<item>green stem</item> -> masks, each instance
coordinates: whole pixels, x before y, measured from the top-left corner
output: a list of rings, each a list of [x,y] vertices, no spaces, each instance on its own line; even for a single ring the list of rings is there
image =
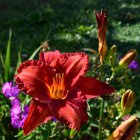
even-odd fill
[[[98,140],[102,140],[102,131],[101,133],[102,129],[102,122],[103,118],[104,104],[104,99],[102,97],[101,104],[100,112],[99,125],[99,129],[98,136]]]
[[[98,140],[102,140],[102,124],[103,120],[104,106],[104,100],[105,99],[101,98],[100,110],[99,123],[99,127],[98,136]],[[102,66],[103,66],[101,63],[100,67],[101,65],[100,70],[100,80],[103,81],[103,71]]]
[[[51,136],[48,137],[52,138],[56,136],[56,131],[59,124],[60,123],[56,122],[54,128],[53,128]]]

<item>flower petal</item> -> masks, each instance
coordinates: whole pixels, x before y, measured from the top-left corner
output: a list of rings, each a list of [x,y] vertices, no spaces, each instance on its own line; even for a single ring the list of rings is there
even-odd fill
[[[87,106],[86,105],[86,101],[85,97],[80,95],[79,93],[76,94],[79,94],[78,96],[74,98],[70,98],[67,100],[57,100],[53,102],[48,104],[49,108],[51,111],[51,112],[55,117],[55,118],[61,122],[64,122],[65,123],[71,128],[78,130],[80,129],[82,124],[87,122],[88,117],[86,111]]]
[[[71,86],[74,86],[77,81],[78,81],[79,77],[85,74],[87,70],[88,64],[88,56],[84,53],[64,53],[66,54],[62,54],[66,61],[64,62],[63,66],[66,70],[66,81],[70,83],[68,84],[71,84]]]
[[[18,87],[20,90],[28,94],[34,98],[35,99],[40,101],[41,102],[48,102],[49,98],[47,92],[48,94],[48,89],[46,85],[45,84],[50,82],[53,72],[53,70],[49,67],[51,66],[46,66],[43,62],[32,60],[28,61],[27,61],[23,63],[22,63],[18,69],[18,73],[15,77]]]
[[[58,64],[60,56],[60,52],[57,50],[53,52],[47,52],[45,53],[41,52],[39,58],[39,60],[45,62],[51,66],[54,67]]]
[[[32,100],[32,101],[29,108],[29,113],[24,123],[23,130],[24,130],[24,134],[26,135],[28,134],[39,125],[43,123],[45,123],[52,118],[51,114],[48,108],[47,104],[38,102],[39,101]]]
[[[81,77],[79,81],[78,82],[79,87],[81,91],[82,91],[86,98],[95,98],[95,97],[110,93],[112,93],[116,90],[114,88],[109,85],[94,78],[90,77]]]

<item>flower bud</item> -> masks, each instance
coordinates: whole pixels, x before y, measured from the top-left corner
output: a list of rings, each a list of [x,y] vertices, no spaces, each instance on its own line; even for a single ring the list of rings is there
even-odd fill
[[[135,58],[137,54],[137,52],[134,48],[133,50],[131,50],[120,60],[119,65],[126,67],[128,67],[128,66]]]
[[[128,117],[130,118],[121,123],[111,135],[108,139],[109,140],[131,140],[134,135],[135,134],[138,127],[138,119],[134,116],[130,116],[132,117]]]
[[[109,64],[111,64],[113,66],[114,65],[116,60],[116,55],[117,47],[118,46],[114,45],[110,48],[109,52],[107,60],[108,60]]]
[[[117,46],[115,45],[114,45],[110,48],[109,55],[114,56],[114,54],[115,54],[117,50]]]
[[[123,94],[121,102],[121,107],[122,115],[124,115],[129,114],[133,106],[136,99],[135,96],[134,92],[132,90],[128,90]]]
[[[106,19],[107,15],[106,17],[106,12],[104,11],[99,12],[101,13],[96,13],[96,18],[98,26],[98,36],[99,44],[98,51],[100,56],[100,60],[101,64],[103,63],[104,59],[105,55],[106,57],[107,52],[106,37],[107,23]]]

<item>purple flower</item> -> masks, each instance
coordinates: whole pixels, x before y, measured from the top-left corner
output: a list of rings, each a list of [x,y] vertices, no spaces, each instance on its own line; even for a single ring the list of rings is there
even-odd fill
[[[14,128],[21,128],[21,123],[20,118],[13,118],[15,119],[11,119],[11,123]]]
[[[29,106],[25,105],[24,108],[24,113],[28,114],[29,110]]]
[[[11,109],[10,113],[12,118],[14,118],[18,116],[22,111],[20,105],[14,105]]]
[[[21,120],[20,124],[22,128],[23,126],[23,125],[25,121],[25,120],[27,117],[28,113],[27,112],[23,112],[21,116]]]
[[[11,97],[11,102],[12,106],[16,105],[20,105],[20,100],[17,98],[13,97],[12,99]]]
[[[12,96],[17,97],[19,93],[19,90],[17,85],[13,86],[10,90],[10,91],[12,95]]]
[[[16,84],[14,87],[12,84],[12,82],[7,82],[5,83],[4,84],[2,88],[2,92],[5,96],[6,97],[8,98],[13,97],[17,97],[19,93],[19,90]]]
[[[11,97],[11,92],[8,91],[10,90],[12,86],[12,82],[7,82],[3,84],[5,85],[2,86],[2,92],[7,98]]]
[[[28,108],[30,107],[26,106],[25,105],[24,110],[23,112],[20,105],[13,105],[11,109],[11,113],[10,111],[11,117],[11,123],[14,128],[22,128],[25,120],[28,114]]]
[[[131,69],[134,70],[138,70],[139,69],[139,65],[137,61],[135,60],[134,60],[127,66]]]

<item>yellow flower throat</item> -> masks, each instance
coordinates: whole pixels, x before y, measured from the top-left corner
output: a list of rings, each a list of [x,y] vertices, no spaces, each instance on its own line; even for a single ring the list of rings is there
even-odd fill
[[[65,99],[67,97],[68,91],[67,89],[67,92],[65,88],[64,73],[60,74],[61,73],[57,73],[52,79],[53,81],[51,85],[46,84],[48,85],[47,86],[49,90],[49,94],[52,99]]]

